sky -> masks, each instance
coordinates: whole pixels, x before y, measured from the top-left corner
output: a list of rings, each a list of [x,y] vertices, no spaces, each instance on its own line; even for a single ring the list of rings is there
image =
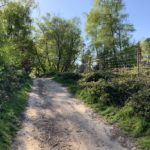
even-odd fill
[[[86,13],[88,13],[91,9],[93,5],[93,1],[95,0],[36,0],[37,4],[38,2],[38,7],[33,13],[33,17],[38,18],[39,18],[47,13],[54,14],[52,15],[57,15],[66,19],[70,19],[74,17],[80,17],[81,21],[81,27],[83,36],[85,36],[85,32],[84,29],[86,22],[85,12]],[[126,8],[125,10],[128,15],[129,13],[129,16],[128,21],[133,24],[136,31],[133,34],[133,40],[137,41],[145,38],[150,37],[150,0],[124,0],[125,4],[126,4]]]

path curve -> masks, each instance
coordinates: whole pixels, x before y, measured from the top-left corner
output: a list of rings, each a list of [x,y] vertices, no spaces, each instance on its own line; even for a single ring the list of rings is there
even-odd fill
[[[82,104],[74,98],[67,92],[66,88],[48,78],[42,78],[34,80],[32,92],[30,93],[29,98],[28,105],[25,113],[25,117],[20,132],[19,130],[12,146],[12,150],[135,150],[135,148],[130,141],[122,141],[125,140],[121,137],[114,136],[112,131],[115,129],[112,126],[108,125],[94,114],[91,110]]]

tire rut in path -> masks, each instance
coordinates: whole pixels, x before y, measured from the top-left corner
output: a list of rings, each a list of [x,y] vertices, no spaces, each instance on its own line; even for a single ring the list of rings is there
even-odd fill
[[[114,127],[106,124],[99,118],[94,116],[91,110],[87,108],[70,95],[64,87],[50,79],[40,78],[42,79],[36,79],[34,80],[32,92],[30,93],[29,98],[28,104],[25,114],[24,112],[25,118],[22,124],[22,128],[18,132],[16,137],[12,146],[12,150],[136,150],[136,149],[130,140],[126,140],[119,136],[114,136],[112,131],[114,131]]]

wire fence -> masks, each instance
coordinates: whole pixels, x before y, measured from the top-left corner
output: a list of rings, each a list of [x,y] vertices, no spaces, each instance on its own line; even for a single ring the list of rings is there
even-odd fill
[[[123,71],[125,72],[132,71],[139,76],[141,75],[145,75],[146,77],[150,77],[150,57],[148,56],[142,56],[141,51],[138,49],[134,51],[127,50],[129,51],[121,52],[119,53],[114,55],[110,54],[111,55],[105,54],[101,54],[96,58],[89,57],[87,60],[82,59],[81,61],[82,63],[81,68],[80,66],[81,72],[89,72],[103,70]]]

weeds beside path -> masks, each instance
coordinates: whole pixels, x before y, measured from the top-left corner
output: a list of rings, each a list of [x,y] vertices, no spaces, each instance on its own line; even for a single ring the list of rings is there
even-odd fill
[[[150,101],[150,83],[148,78],[137,77],[134,73],[130,72],[126,74],[110,72],[106,72],[100,71],[102,72],[95,72],[86,74],[70,73],[54,73],[50,75],[54,77],[53,79],[67,87],[69,91],[94,110],[98,114],[107,120],[110,124],[114,124],[121,130],[122,134],[126,137],[133,137],[137,143],[138,146],[145,150],[150,150],[150,124],[149,115],[150,109],[149,105]]]
[[[42,78],[40,79],[35,79],[32,92],[30,93],[29,102],[27,109],[25,113],[25,118],[22,124],[22,129],[18,132],[17,136],[13,145],[13,150],[31,150],[29,149],[36,150],[67,150],[130,150],[135,149],[130,140],[124,140],[119,136],[114,134],[114,127],[106,124],[103,120],[97,117],[90,109],[86,107],[74,98],[68,93],[66,88],[55,82],[50,79]]]
[[[24,83],[23,84],[19,90],[16,90],[16,92],[14,92],[14,96],[13,94],[8,101],[3,104],[1,109],[0,116],[0,150],[11,150],[11,146],[14,136],[16,132],[20,127],[20,122],[21,118],[20,118],[22,113],[25,109],[27,103],[28,95],[29,90],[30,92],[31,86],[31,80],[29,80]]]

